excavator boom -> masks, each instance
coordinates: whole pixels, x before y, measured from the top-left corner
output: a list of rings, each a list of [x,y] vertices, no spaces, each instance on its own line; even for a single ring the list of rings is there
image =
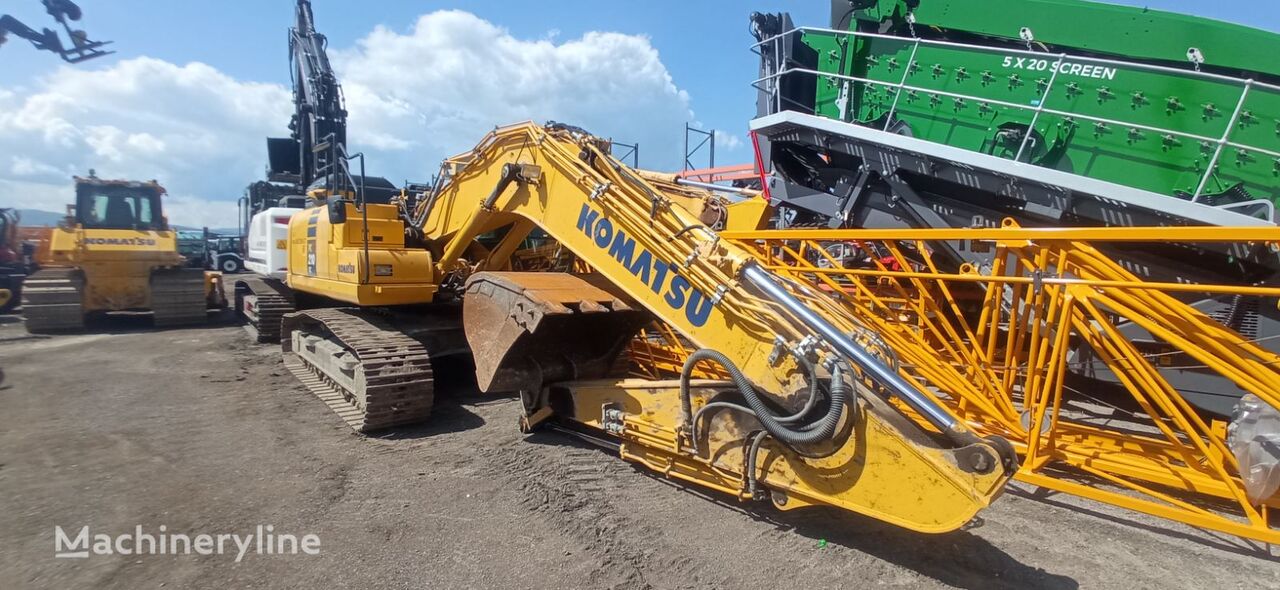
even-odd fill
[[[450,175],[412,209],[337,201],[296,214],[291,224],[290,285],[365,307],[396,304],[399,292],[411,292],[438,306],[460,295],[464,333],[476,359],[478,383],[489,391],[518,391],[525,408],[524,428],[557,427],[616,448],[623,457],[676,478],[749,499],[767,499],[782,508],[829,504],[922,532],[945,532],[962,526],[999,494],[1017,466],[1012,447],[997,438],[980,439],[922,390],[928,385],[905,378],[823,315],[830,311],[810,308],[750,250],[724,240],[686,207],[690,192],[676,196],[610,157],[603,143],[578,128],[524,123],[494,130],[473,150],[449,160]],[[347,417],[379,409],[381,419],[348,422],[383,426],[397,423],[393,406],[377,399],[364,384],[378,370],[378,386],[403,395],[406,389],[387,376],[423,374],[412,367],[437,344],[375,351],[368,336],[375,319],[358,325],[325,311],[286,315],[285,348],[310,366],[309,374],[348,399]],[[656,318],[699,347],[682,380],[648,381],[619,378],[618,356],[641,328]],[[511,272],[514,247],[536,229],[547,235],[594,272]],[[723,367],[732,380],[696,380],[689,376],[698,362]],[[396,241],[394,224],[407,222],[420,248]],[[929,419],[924,428],[894,408],[895,399]],[[360,347],[344,344],[342,333],[363,334]],[[342,362],[330,361],[325,350],[341,350]]]

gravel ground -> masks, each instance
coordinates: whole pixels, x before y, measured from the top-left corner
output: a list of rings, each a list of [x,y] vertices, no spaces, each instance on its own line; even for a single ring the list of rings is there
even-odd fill
[[[1280,562],[1227,538],[1063,496],[1043,497],[1016,485],[966,531],[929,537],[834,511],[787,513],[742,505],[652,476],[600,451],[555,434],[521,435],[516,427],[519,407],[510,399],[480,396],[461,385],[437,398],[437,412],[429,424],[376,439],[357,436],[292,379],[273,347],[254,347],[236,325],[160,332],[110,324],[97,333],[30,339],[13,319],[0,326],[0,365],[8,374],[0,404],[0,588],[147,587],[586,588],[856,588],[877,586],[919,588],[1280,588]],[[320,537],[319,555],[218,555],[91,556],[85,559],[54,559],[55,525],[74,533],[87,524],[93,533],[123,534],[140,525],[147,531],[252,534],[258,525],[272,525],[276,532]]]

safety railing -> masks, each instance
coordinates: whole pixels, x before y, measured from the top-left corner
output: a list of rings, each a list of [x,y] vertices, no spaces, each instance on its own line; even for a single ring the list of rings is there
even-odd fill
[[[763,76],[753,81],[752,86],[768,95],[774,113],[796,106],[812,109],[814,105],[786,105],[781,87],[784,77],[801,74],[836,82],[857,83],[894,92],[882,129],[888,131],[904,94],[924,94],[987,106],[998,106],[1031,114],[1030,130],[1034,130],[1042,115],[1055,115],[1070,121],[1083,121],[1126,129],[1130,133],[1151,132],[1170,142],[1177,138],[1194,141],[1212,148],[1212,156],[1198,180],[1192,201],[1199,201],[1215,171],[1225,148],[1235,148],[1248,155],[1257,154],[1274,158],[1280,168],[1280,147],[1259,145],[1233,139],[1244,117],[1254,118],[1244,108],[1251,93],[1261,90],[1280,95],[1280,86],[1253,80],[1200,71],[1198,64],[1191,70],[1151,64],[1064,53],[1049,54],[1044,52],[912,37],[811,27],[798,27],[761,40],[750,47],[754,53],[765,58],[766,70]],[[1196,80],[1226,84],[1239,87],[1238,99],[1222,133],[1212,136],[1177,129],[1106,117],[1049,106],[1063,65],[1070,63],[1174,75]],[[1045,65],[1040,71],[1050,73],[1047,82],[1041,80],[1038,99],[1026,104],[1001,100],[987,96],[942,90],[908,83],[911,74],[924,66],[916,60],[921,47],[941,47],[1035,60]],[[807,68],[783,62],[786,54],[783,47],[795,37],[808,33],[830,35],[846,39],[882,39],[911,44],[910,56],[898,81],[890,81]],[[1032,139],[1032,133],[1024,133],[1013,160],[1022,162]],[[1245,203],[1235,203],[1227,207],[1239,208]],[[1274,220],[1274,206],[1267,210]]]

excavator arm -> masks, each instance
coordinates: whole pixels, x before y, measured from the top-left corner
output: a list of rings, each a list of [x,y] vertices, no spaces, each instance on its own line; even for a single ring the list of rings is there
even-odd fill
[[[746,498],[769,499],[782,508],[830,504],[918,531],[943,532],[959,528],[997,496],[1016,468],[1015,454],[1003,439],[980,439],[922,391],[927,385],[901,374],[852,335],[849,320],[834,307],[801,302],[813,298],[764,269],[756,253],[725,241],[661,188],[612,158],[597,139],[574,127],[525,123],[494,130],[472,151],[448,160],[455,172],[411,212],[434,255],[433,283],[464,290],[464,327],[476,358],[478,382],[489,391],[520,391],[526,409],[525,428],[549,424],[616,447],[623,457],[676,478]],[[661,382],[606,378],[609,362],[642,325],[656,317],[699,348],[686,365],[683,379]],[[503,254],[536,227],[595,270],[589,275],[507,272]],[[691,380],[698,362],[718,365],[732,377],[725,381]],[[477,255],[476,237],[506,229],[500,246]],[[894,405],[910,407],[931,429],[905,418]]]

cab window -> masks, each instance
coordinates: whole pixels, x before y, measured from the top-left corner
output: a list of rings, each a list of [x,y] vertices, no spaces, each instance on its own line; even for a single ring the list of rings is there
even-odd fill
[[[94,229],[162,229],[162,221],[156,213],[158,209],[154,201],[159,198],[154,192],[123,187],[89,187],[81,193],[77,209],[80,222],[84,227]]]

